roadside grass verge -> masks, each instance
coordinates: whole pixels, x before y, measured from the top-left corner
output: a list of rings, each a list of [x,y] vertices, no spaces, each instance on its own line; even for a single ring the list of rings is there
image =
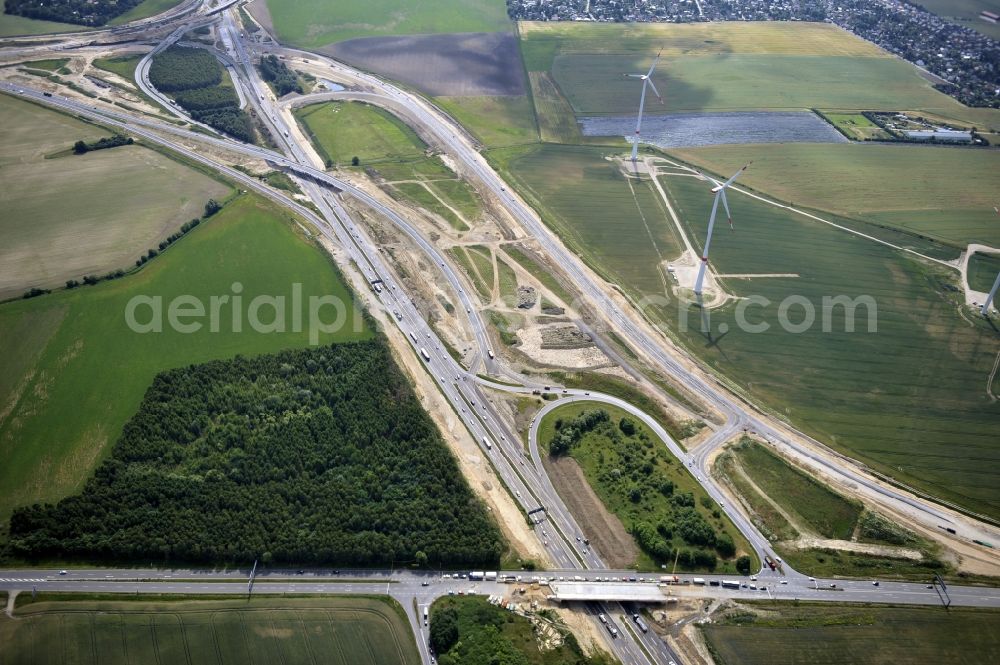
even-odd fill
[[[539,140],[538,129],[535,124],[531,101],[526,95],[521,96],[485,97],[435,97],[434,102],[452,116],[485,146],[490,148],[535,143]]]
[[[505,261],[497,257],[498,279],[500,297],[508,306],[515,307],[517,303],[518,294],[517,296],[518,282],[517,275],[512,267]]]
[[[851,538],[863,508],[859,502],[847,499],[829,489],[816,480],[790,465],[761,444],[746,439],[733,448],[734,455],[738,458],[743,469],[764,493],[787,511],[796,514],[817,533],[825,538],[847,540]]]
[[[429,153],[427,145],[407,125],[391,114],[377,107],[359,102],[326,102],[297,108],[294,115],[328,167],[361,170],[371,176],[384,180],[387,191],[438,215],[458,231],[468,230],[467,223],[476,220],[481,210],[481,201],[471,186],[447,167],[438,156]],[[356,156],[358,165],[352,164]]]
[[[520,247],[508,244],[503,246],[503,251],[541,284],[564,303],[568,305],[573,303],[574,299],[570,293],[551,273],[547,268],[538,262],[534,255],[528,253]]]
[[[655,400],[623,379],[596,372],[550,372],[552,378],[568,388],[604,393],[624,400],[648,414],[670,434],[676,440],[680,442],[683,426],[668,415],[661,405]]]
[[[486,284],[483,278],[477,270],[472,254],[466,247],[460,246],[455,246],[446,251],[454,258],[462,269],[468,276],[481,300],[485,304],[491,303],[491,296],[492,288]]]

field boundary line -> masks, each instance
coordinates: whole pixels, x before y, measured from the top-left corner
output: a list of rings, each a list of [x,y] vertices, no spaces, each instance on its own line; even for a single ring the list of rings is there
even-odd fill
[[[994,365],[987,381],[987,395],[990,397],[991,401],[997,401],[997,397],[992,391],[992,384],[1000,366],[1000,352],[998,352]]]
[[[730,189],[737,191],[754,199],[773,206],[784,209],[857,236],[902,252],[908,253],[925,260],[936,263],[951,269],[959,269],[952,263],[944,260],[931,257],[911,249],[903,247],[825,219],[814,214],[780,202],[756,193],[737,185],[733,185]],[[704,179],[709,180],[705,173],[699,171],[698,175]],[[683,177],[681,174],[665,174],[666,176],[677,175]],[[681,166],[674,162],[670,162],[676,166]]]

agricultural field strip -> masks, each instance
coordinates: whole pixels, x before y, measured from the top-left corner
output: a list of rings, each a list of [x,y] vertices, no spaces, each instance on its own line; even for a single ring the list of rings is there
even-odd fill
[[[737,184],[732,184],[729,189],[739,192],[749,197],[775,207],[787,210],[848,233],[891,248],[895,250],[911,254],[925,260],[953,269],[959,269],[954,261],[948,261],[925,255],[912,249],[900,246],[851,228],[836,223],[809,212],[773,200],[765,196],[748,190]],[[706,180],[720,180],[725,177],[717,176],[709,176],[705,173],[696,171],[696,176]],[[685,165],[665,159],[674,168],[685,168]],[[685,177],[686,174],[666,173],[662,177]],[[679,220],[671,208],[671,216],[679,226]],[[665,197],[665,192],[658,186],[658,191]]]

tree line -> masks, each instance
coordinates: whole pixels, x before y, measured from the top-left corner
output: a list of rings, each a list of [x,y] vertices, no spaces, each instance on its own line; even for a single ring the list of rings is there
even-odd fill
[[[54,21],[89,26],[100,26],[138,6],[144,0],[5,0],[4,5],[5,13],[33,19]]]
[[[496,565],[505,547],[501,533],[460,474],[458,466],[400,370],[396,367],[383,337],[370,340],[214,362],[167,371],[157,376],[108,457],[79,493],[58,503],[17,508],[10,521],[9,551],[25,558],[55,557],[218,564],[262,560],[280,563],[367,565]]]
[[[73,152],[76,154],[83,154],[88,152],[112,148],[127,145],[131,145],[135,142],[132,137],[128,137],[120,134],[115,134],[110,137],[105,137],[89,143],[79,140],[73,145]]]

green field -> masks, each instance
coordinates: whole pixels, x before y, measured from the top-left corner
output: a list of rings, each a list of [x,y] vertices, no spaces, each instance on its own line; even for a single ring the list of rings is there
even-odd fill
[[[452,227],[459,231],[467,230],[480,214],[480,200],[469,185],[446,167],[439,157],[427,155],[427,145],[407,126],[394,116],[378,107],[356,102],[330,102],[300,107],[293,112],[320,155],[331,167],[360,169],[377,175],[392,185],[387,191],[398,198],[404,199],[440,216]],[[353,157],[358,157],[359,166],[352,166]]]
[[[415,160],[423,157],[424,144],[411,129],[392,115],[377,107],[357,102],[329,102],[296,108],[295,115],[308,130],[315,143],[322,149],[321,156],[328,158],[337,166],[348,166],[356,155],[363,165],[385,161]]]
[[[988,293],[992,287],[1000,270],[1000,255],[994,254],[988,255],[977,253],[969,259],[968,274],[968,281],[969,287],[975,290]]]
[[[1000,454],[995,443],[1000,404],[991,401],[984,387],[989,370],[982,361],[1000,351],[1000,337],[981,321],[970,326],[956,311],[960,300],[954,271],[929,265],[893,250],[741,195],[729,197],[738,231],[717,233],[712,245],[712,262],[719,273],[791,273],[799,278],[725,279],[726,289],[739,296],[762,296],[772,303],[768,308],[750,307],[746,316],[749,323],[767,322],[771,328],[758,333],[740,331],[733,304],[713,313],[710,326],[717,332],[722,322],[733,332],[707,340],[695,322],[681,338],[714,369],[730,377],[751,398],[767,404],[810,434],[892,476],[977,511],[998,515],[1000,500],[994,462]],[[699,180],[667,177],[662,179],[699,248],[706,230],[711,196]],[[859,307],[855,332],[848,332],[843,308],[836,308],[826,316],[829,332],[823,332],[823,297],[872,297],[877,305],[877,332],[869,332],[865,307]],[[778,320],[778,304],[791,295],[804,297],[814,308],[817,323],[802,333],[784,332]],[[795,323],[802,321],[802,307],[794,306],[788,318]],[[679,315],[671,306],[662,313],[676,325]]]
[[[0,37],[5,37],[23,35],[35,35],[52,33],[84,31],[92,29],[84,26],[49,21],[35,20],[20,16],[9,14],[0,10]]]
[[[739,194],[730,196],[737,231],[718,227],[712,247],[713,264],[718,273],[791,273],[800,277],[724,280],[728,290],[738,296],[760,295],[770,299],[770,307],[746,309],[748,323],[766,322],[771,327],[763,333],[741,332],[732,303],[711,315],[712,339],[700,332],[698,309],[680,306],[665,287],[658,261],[675,259],[678,251],[668,219],[651,192],[640,216],[627,184],[597,149],[545,146],[541,148],[491,151],[490,155],[573,251],[632,297],[663,296],[667,305],[646,307],[646,314],[666,327],[676,339],[753,400],[771,408],[813,436],[895,478],[976,511],[1000,516],[1000,452],[995,443],[1000,404],[991,400],[985,386],[992,364],[983,361],[1000,353],[1000,337],[981,320],[970,326],[958,313],[959,297],[956,271],[926,264],[892,249]],[[705,234],[712,195],[701,181],[686,177],[662,177],[662,181],[698,249]],[[843,307],[837,307],[827,316],[830,332],[822,332],[823,297],[873,297],[877,307],[877,333],[867,333],[866,307],[859,307],[856,332],[847,332]],[[803,333],[784,332],[778,321],[779,304],[789,295],[804,296],[814,308],[817,322]],[[788,315],[793,322],[801,322],[802,308],[796,305]],[[721,322],[730,330],[718,335]]]
[[[567,452],[579,464],[594,491],[609,511],[616,515],[635,539],[643,553],[638,564],[645,569],[656,569],[661,564],[672,564],[676,553],[680,551],[679,567],[688,570],[717,570],[721,572],[735,572],[736,556],[754,552],[751,547],[695,479],[646,426],[621,409],[597,402],[575,402],[554,410],[545,416],[539,428],[538,441],[543,455],[547,454],[550,443],[574,424],[576,417],[598,410],[606,411],[610,420],[592,429],[576,428],[585,433]],[[699,555],[711,556],[712,564],[690,558]],[[623,419],[633,424],[634,434],[626,430]]]
[[[176,295],[191,294],[206,302],[211,295],[233,295],[233,282],[242,283],[243,307],[256,295],[290,294],[294,283],[302,283],[303,303],[311,294],[331,294],[351,303],[351,296],[324,253],[301,237],[298,227],[287,223],[288,215],[245,195],[176,243],[137,274],[118,280],[0,306],[0,405],[0,456],[6,461],[0,468],[0,520],[6,522],[14,506],[57,500],[78,490],[118,437],[125,421],[135,413],[152,378],[162,370],[239,354],[258,354],[309,344],[308,325],[303,332],[273,333],[234,332],[223,307],[219,333],[211,333],[207,326],[191,335],[172,331],[164,312],[164,333],[138,334],[126,327],[124,313],[127,302],[136,295],[163,296],[164,308]],[[369,337],[369,327],[348,307],[349,323],[340,333],[320,336],[320,343]]]
[[[20,16],[0,13],[0,37],[23,35],[33,35],[64,32],[86,31],[93,29],[82,25],[30,19]],[[147,0],[128,12],[110,21],[107,25],[116,25],[143,18],[162,12],[178,4],[182,0]]]
[[[820,210],[899,228],[911,233],[926,236],[960,249],[972,241],[1000,247],[1000,219],[994,211],[996,175],[1000,170],[1000,150],[971,150],[926,146],[787,143],[775,144],[707,147],[671,150],[671,154],[715,173],[730,173],[752,160],[753,164],[740,179],[741,184],[798,206]]]
[[[179,4],[183,0],[146,0],[131,10],[119,16],[108,23],[108,25],[114,26],[149,17],[167,10]]]
[[[996,629],[1000,616],[996,611],[961,608],[894,607],[885,605],[852,606],[812,603],[748,603],[729,611],[728,619],[699,625],[718,665],[839,665],[843,663],[870,665],[893,663],[994,663],[1000,660],[1000,634]]]
[[[562,645],[551,649],[542,649],[532,623],[526,618],[491,604],[482,596],[459,597],[445,597],[435,602],[431,609],[431,643],[437,653],[439,665],[610,665],[613,661],[603,652],[588,657],[584,655],[574,635],[561,622],[552,623],[553,613],[547,613],[540,620],[553,626],[553,632],[564,636],[565,640]]]
[[[319,662],[348,665],[416,665],[420,660],[414,638],[398,604],[388,598],[354,597],[280,599],[263,597],[226,600],[152,599],[135,600],[103,599],[74,600],[66,596],[52,602],[43,595],[35,603],[19,604],[15,620],[0,614],[0,637],[6,665],[37,663],[61,664],[94,663],[121,665],[227,664],[313,663]]]
[[[279,40],[285,43],[306,48],[313,48],[358,37],[469,32],[491,32],[509,30],[511,26],[503,0],[422,0],[418,3],[401,0],[371,0],[361,3],[341,2],[337,0],[300,0],[296,2],[281,0],[268,0],[267,9]]]
[[[861,113],[855,112],[841,112],[821,111],[821,115],[835,126],[842,133],[849,138],[856,141],[873,140],[885,140],[893,138],[886,131],[871,121]]]
[[[486,97],[435,97],[436,104],[451,115],[487,147],[502,147],[537,142],[539,137],[530,98],[524,96]]]
[[[967,108],[949,96],[935,91],[913,66],[832,25],[772,22],[728,22],[705,24],[652,24],[520,23],[523,56],[534,85],[539,74],[550,74],[558,90],[578,115],[634,114],[640,92],[634,80],[621,77],[622,72],[645,72],[659,48],[666,49],[655,76],[666,104],[652,106],[649,112],[675,112],[806,109],[812,108],[893,110],[919,109],[966,121],[983,128],[1000,126],[1000,110]],[[559,106],[546,95],[539,97],[535,84],[537,121],[545,137],[545,126],[566,122]]]
[[[121,56],[105,58],[97,58],[93,60],[94,66],[116,74],[129,81],[134,81],[135,69],[139,62],[144,56],[141,54],[129,56]]]
[[[657,271],[656,265],[676,257],[681,251],[675,228],[668,223],[665,207],[649,181],[625,180],[615,164],[603,157],[615,153],[594,148],[545,144],[537,146],[491,151],[490,158],[517,183],[519,190],[542,215],[545,221],[593,266],[624,291],[634,294],[647,293],[665,294],[667,288],[665,268]]]
[[[978,18],[981,11],[988,10],[1000,15],[1000,3],[996,0],[921,0],[920,5],[926,9],[943,17],[953,20],[961,25],[974,29],[996,40],[1000,40],[1000,25],[989,23]]]
[[[51,59],[31,61],[21,63],[22,66],[34,69],[43,69],[51,72],[55,72],[65,66],[69,62],[69,58],[60,58],[56,59]]]
[[[110,134],[107,130],[5,95],[0,97],[0,113],[5,119],[0,133],[0,167],[5,175],[0,200],[5,213],[0,220],[0,232],[5,240],[0,245],[0,299],[18,296],[31,286],[50,287],[61,285],[68,279],[125,268],[192,218],[199,217],[208,198],[223,199],[231,189],[227,185],[148,148],[135,145],[77,155],[68,154],[76,140],[91,141]],[[59,152],[66,155],[48,159]]]

